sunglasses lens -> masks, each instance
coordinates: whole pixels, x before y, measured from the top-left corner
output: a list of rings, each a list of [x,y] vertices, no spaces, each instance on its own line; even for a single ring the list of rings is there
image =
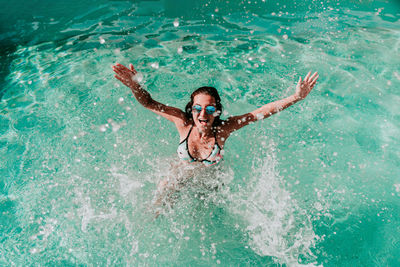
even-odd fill
[[[216,108],[213,106],[207,106],[206,109],[205,107],[206,113],[210,115],[215,113],[216,112]],[[198,113],[200,113],[202,111],[202,107],[199,105],[194,105],[192,108],[192,110]]]
[[[197,112],[200,113],[202,109],[203,108],[199,105],[195,105],[195,107],[194,105],[192,109]]]
[[[207,106],[206,109],[206,113],[209,114],[214,114],[216,110],[217,109],[213,106]]]

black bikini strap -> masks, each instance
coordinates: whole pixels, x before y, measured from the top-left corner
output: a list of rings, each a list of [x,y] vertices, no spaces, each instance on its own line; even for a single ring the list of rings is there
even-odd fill
[[[192,125],[185,139],[179,143],[181,144],[186,141],[187,141],[190,134],[193,128],[193,125]]]
[[[193,128],[193,124],[190,129],[186,138],[184,139],[187,140],[188,140],[190,134]]]

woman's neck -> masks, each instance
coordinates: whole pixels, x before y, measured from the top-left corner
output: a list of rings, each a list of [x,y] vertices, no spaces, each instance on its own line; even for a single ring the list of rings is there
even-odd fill
[[[201,128],[196,127],[197,132],[200,139],[206,139],[213,136],[213,131],[211,127],[209,128],[203,129],[199,129]]]

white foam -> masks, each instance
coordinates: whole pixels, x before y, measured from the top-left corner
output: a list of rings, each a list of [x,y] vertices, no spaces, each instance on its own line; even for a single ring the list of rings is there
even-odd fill
[[[151,67],[155,69],[158,69],[159,67],[159,63],[157,62],[155,62],[151,64]]]
[[[138,72],[137,74],[132,76],[132,80],[140,83],[143,79],[143,74],[142,74]]]
[[[231,196],[233,203],[232,210],[236,213],[240,215],[247,224],[247,231],[250,238],[249,245],[257,254],[264,256],[274,256],[277,263],[292,266],[299,265],[299,259],[304,256],[309,262],[313,262],[315,258],[311,251],[315,244],[318,237],[314,233],[310,220],[305,214],[308,214],[300,208],[292,197],[290,192],[284,188],[281,178],[275,169],[276,161],[273,156],[269,155],[262,159],[260,167],[255,168],[252,176],[245,180],[250,186],[237,194]]]
[[[400,192],[400,184],[394,184],[394,185],[396,192]]]
[[[119,181],[120,186],[120,190],[119,191],[122,196],[125,197],[131,192],[136,190],[142,187],[142,183],[136,180],[130,175],[123,173],[115,166],[112,166],[110,170],[111,173],[113,177],[117,178]]]

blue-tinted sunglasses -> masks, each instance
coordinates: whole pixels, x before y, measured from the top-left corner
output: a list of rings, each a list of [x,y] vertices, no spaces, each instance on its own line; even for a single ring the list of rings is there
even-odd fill
[[[205,109],[206,113],[210,115],[214,114],[216,112],[216,108],[213,106],[206,106]],[[202,109],[203,108],[199,105],[194,105],[192,108],[192,110],[198,112],[196,113],[200,113]]]

